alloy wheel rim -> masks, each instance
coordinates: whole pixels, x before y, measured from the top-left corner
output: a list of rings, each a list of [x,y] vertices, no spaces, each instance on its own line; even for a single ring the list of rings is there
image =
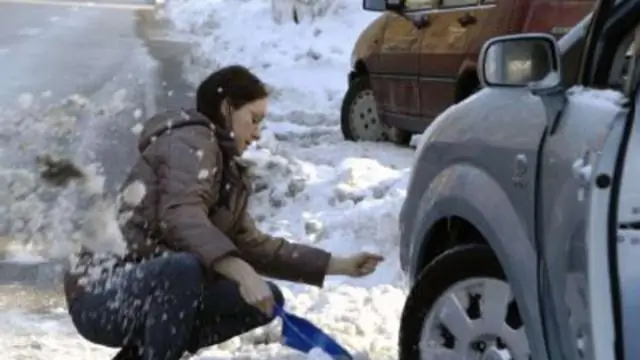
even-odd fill
[[[464,280],[452,285],[437,299],[427,315],[423,324],[419,347],[421,360],[530,360],[530,350],[526,334],[517,311],[510,287],[505,281],[492,278],[483,277]]]

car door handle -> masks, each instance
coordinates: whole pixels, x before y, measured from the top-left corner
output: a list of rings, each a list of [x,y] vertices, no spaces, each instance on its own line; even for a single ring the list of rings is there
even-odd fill
[[[517,154],[514,160],[514,164],[513,171],[512,181],[515,186],[519,188],[523,188],[527,186],[527,183],[525,179],[525,176],[528,170],[528,160],[525,154]]]
[[[466,14],[458,18],[458,23],[463,27],[467,27],[473,25],[477,23],[477,18],[471,14],[469,13],[464,13]]]
[[[572,165],[572,175],[576,180],[579,187],[584,188],[588,187],[590,185],[592,168],[590,161],[592,155],[592,151],[586,150],[582,157],[575,160],[575,161]]]
[[[430,22],[429,18],[426,14],[421,16],[417,17],[412,20],[413,25],[418,29],[423,29],[429,27],[431,23]]]

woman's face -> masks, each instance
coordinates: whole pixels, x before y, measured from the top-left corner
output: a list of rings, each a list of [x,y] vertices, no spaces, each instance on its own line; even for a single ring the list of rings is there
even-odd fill
[[[248,103],[237,109],[232,109],[230,116],[231,116],[231,121],[232,129],[237,148],[241,154],[255,141],[260,139],[260,128],[262,121],[266,115],[267,110],[268,100],[265,98]]]

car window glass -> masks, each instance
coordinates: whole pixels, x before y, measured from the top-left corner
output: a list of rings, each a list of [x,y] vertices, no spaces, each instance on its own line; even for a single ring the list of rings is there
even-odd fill
[[[478,4],[478,0],[442,0],[440,8],[454,7],[473,6]]]
[[[631,79],[629,75],[634,72],[638,71],[635,63],[638,53],[635,49],[634,40],[635,36],[635,32],[626,35],[618,47],[615,54],[609,75],[608,83],[610,87],[617,90],[624,91],[627,85]]]
[[[625,70],[623,74],[623,80],[625,84],[625,92],[629,94],[633,89],[637,88],[640,77],[640,25],[638,25],[633,33],[631,43],[628,50],[625,54]]]
[[[435,1],[438,1],[436,0],[408,0],[405,2],[405,6],[409,9],[427,9],[432,8]]]
[[[558,41],[558,45],[561,55],[562,71],[561,78],[562,84],[568,87],[573,86],[577,81],[584,50],[586,37],[589,26],[591,22],[592,12],[584,18]]]

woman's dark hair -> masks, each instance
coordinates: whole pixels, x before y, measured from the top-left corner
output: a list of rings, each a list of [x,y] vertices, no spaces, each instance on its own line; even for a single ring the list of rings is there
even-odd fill
[[[196,96],[196,107],[197,111],[209,118],[211,121],[218,122],[222,121],[222,115],[220,110],[223,99],[228,99],[229,105],[236,109],[241,107],[248,103],[265,98],[269,96],[266,87],[262,81],[246,67],[239,65],[232,65],[219,69],[211,74],[198,86]]]

